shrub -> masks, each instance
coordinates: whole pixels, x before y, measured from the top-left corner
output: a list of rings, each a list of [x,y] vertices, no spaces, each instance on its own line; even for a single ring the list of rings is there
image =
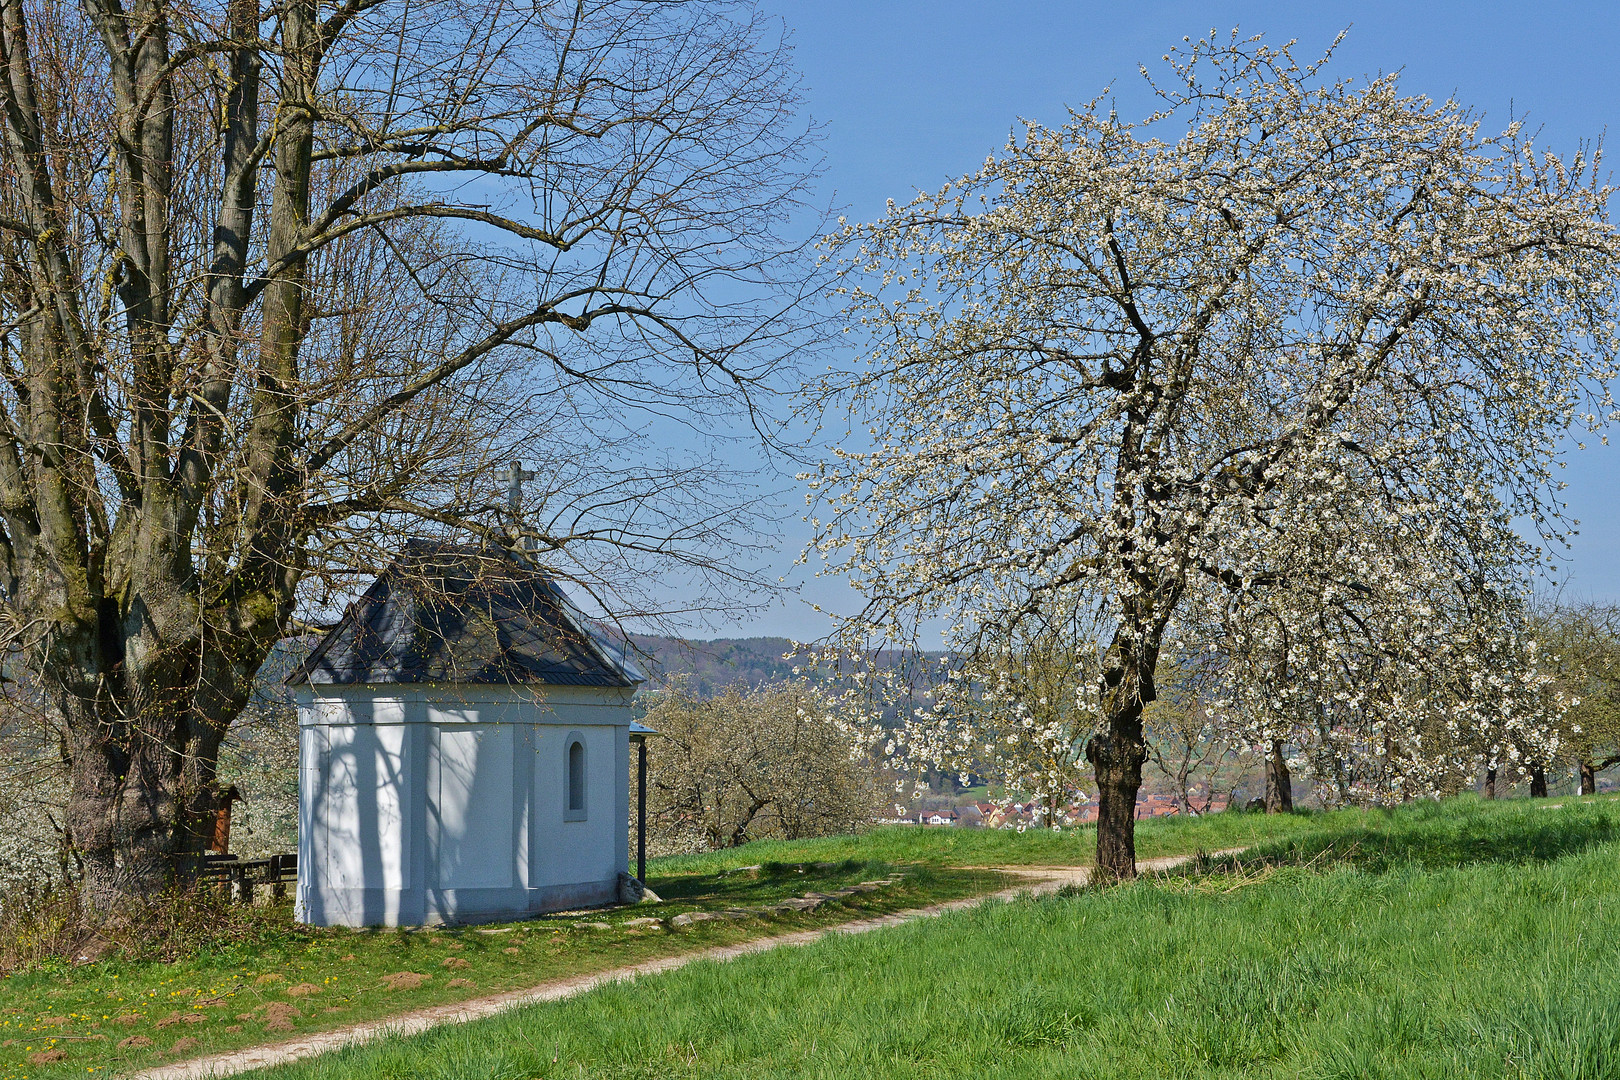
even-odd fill
[[[699,698],[682,679],[650,694],[643,722],[660,733],[649,739],[649,832],[665,851],[693,851],[733,846],[760,838],[793,839],[850,832],[872,823],[884,801],[877,768],[870,753],[871,728],[852,718],[837,700],[802,680],[774,683],[750,690],[732,688],[717,698]]]

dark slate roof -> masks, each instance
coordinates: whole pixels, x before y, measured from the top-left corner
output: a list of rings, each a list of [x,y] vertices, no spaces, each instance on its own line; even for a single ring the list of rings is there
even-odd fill
[[[515,553],[423,540],[413,540],[285,681],[289,684],[393,684],[397,683],[540,684],[629,687],[646,680],[644,674],[574,608],[557,585]]]

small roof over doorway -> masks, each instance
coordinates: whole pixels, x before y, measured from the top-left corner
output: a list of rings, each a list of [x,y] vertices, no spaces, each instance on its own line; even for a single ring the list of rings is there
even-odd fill
[[[414,538],[285,680],[289,684],[491,683],[631,687],[647,679],[633,662],[572,605],[560,588],[520,552]]]

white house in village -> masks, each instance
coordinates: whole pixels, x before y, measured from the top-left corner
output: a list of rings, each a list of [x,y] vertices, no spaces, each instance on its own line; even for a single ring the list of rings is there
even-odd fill
[[[414,540],[287,679],[297,701],[300,725],[300,789],[297,918],[314,925],[412,925],[501,919],[615,900],[627,855],[630,702],[644,676],[614,645],[593,631],[554,583],[512,552]]]

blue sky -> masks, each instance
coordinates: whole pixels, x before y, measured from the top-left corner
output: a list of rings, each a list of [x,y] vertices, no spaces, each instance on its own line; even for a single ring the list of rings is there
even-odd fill
[[[824,128],[825,169],[819,194],[857,220],[876,218],[890,197],[901,201],[972,169],[1003,145],[1018,117],[1059,125],[1069,104],[1082,104],[1110,85],[1123,116],[1142,116],[1150,102],[1136,66],[1161,67],[1159,58],[1183,37],[1236,27],[1276,40],[1297,39],[1301,58],[1321,53],[1341,29],[1350,29],[1330,69],[1347,76],[1401,70],[1404,89],[1438,98],[1454,95],[1499,128],[1514,114],[1541,128],[1541,142],[1564,153],[1620,124],[1620,6],[1596,3],[1329,2],[1291,3],[1233,2],[1111,4],[1022,0],[761,0],[790,27],[805,85],[805,111]],[[1567,565],[1568,594],[1620,601],[1620,449],[1591,442],[1586,452],[1571,452],[1566,475],[1571,512],[1583,522]],[[801,500],[791,493],[780,499],[784,553],[770,571],[802,584],[801,594],[754,619],[714,628],[713,635],[780,634],[802,638],[818,636],[827,628],[804,601],[847,610],[855,598],[840,584],[793,575],[791,564],[805,538]]]

